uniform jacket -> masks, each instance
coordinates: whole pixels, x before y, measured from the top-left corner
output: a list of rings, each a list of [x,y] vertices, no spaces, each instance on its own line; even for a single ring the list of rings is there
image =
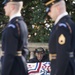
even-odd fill
[[[28,32],[26,24],[23,19],[22,17],[14,17],[14,18],[10,20],[7,26],[3,29],[2,34],[2,49],[4,52],[4,56],[3,56],[1,61],[2,63],[2,74],[0,75],[27,75],[25,72],[25,70],[23,62],[21,58],[21,56],[16,56],[17,51],[22,51],[23,53],[23,50],[27,49],[27,45],[28,39],[27,41],[28,33]]]
[[[51,75],[74,75],[74,68],[73,67],[75,66],[74,63],[72,65],[72,62],[74,62],[74,60],[71,60],[74,58],[70,58],[70,57],[69,53],[74,51],[75,49],[75,45],[74,47],[75,43],[75,24],[67,14],[66,16],[62,17],[58,22],[56,25],[54,25],[50,34],[49,47],[50,54],[56,54],[57,55],[55,60],[51,60],[51,67],[52,71],[51,69]]]

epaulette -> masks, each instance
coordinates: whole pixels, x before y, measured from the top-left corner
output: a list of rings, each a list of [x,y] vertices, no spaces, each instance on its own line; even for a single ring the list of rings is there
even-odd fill
[[[72,30],[69,24],[69,23],[66,22],[66,25],[65,23],[61,23],[58,25],[56,29],[58,29],[58,26],[61,27],[62,26],[66,28],[67,26],[71,34],[72,32]]]
[[[66,27],[68,26],[64,23],[60,23],[59,26],[59,27],[64,26],[62,27]]]
[[[16,28],[14,24],[9,24],[8,27]]]

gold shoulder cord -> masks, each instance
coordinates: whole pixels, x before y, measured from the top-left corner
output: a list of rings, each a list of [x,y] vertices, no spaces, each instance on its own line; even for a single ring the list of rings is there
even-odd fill
[[[18,19],[16,19],[16,24],[18,31],[18,35],[20,35],[20,28],[17,22],[18,22]]]
[[[72,34],[72,30],[69,24],[66,22],[66,26],[67,25],[69,29],[71,34]]]

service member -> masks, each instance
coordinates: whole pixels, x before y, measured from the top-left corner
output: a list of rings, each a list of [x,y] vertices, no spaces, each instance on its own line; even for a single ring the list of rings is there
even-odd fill
[[[22,60],[22,56],[23,58],[22,53],[24,56],[24,51],[27,50],[27,41],[28,43],[27,39],[28,41],[27,35],[28,37],[28,32],[26,24],[24,21],[22,16],[21,15],[21,10],[23,6],[23,1],[21,0],[4,0],[3,4],[4,4],[5,15],[9,17],[9,21],[5,28],[3,29],[2,34],[2,53],[1,51],[2,55],[1,61],[2,63],[2,70],[1,75],[28,75],[27,69],[26,67],[26,63],[22,62],[25,60]]]
[[[66,10],[66,5],[64,0],[43,0],[44,3],[47,8],[46,11],[47,13],[52,19],[55,23],[54,24],[52,30],[50,34],[49,45],[49,49],[50,53],[49,56],[51,63],[51,75],[75,75],[74,73],[75,71],[74,55],[75,45],[74,47],[75,43],[75,24],[71,19],[71,18],[68,14]]]

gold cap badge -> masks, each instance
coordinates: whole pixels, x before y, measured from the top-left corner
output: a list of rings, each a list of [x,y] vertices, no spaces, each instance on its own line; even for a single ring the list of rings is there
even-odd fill
[[[66,39],[64,35],[62,34],[61,34],[58,39],[58,43],[61,45],[65,44]]]

